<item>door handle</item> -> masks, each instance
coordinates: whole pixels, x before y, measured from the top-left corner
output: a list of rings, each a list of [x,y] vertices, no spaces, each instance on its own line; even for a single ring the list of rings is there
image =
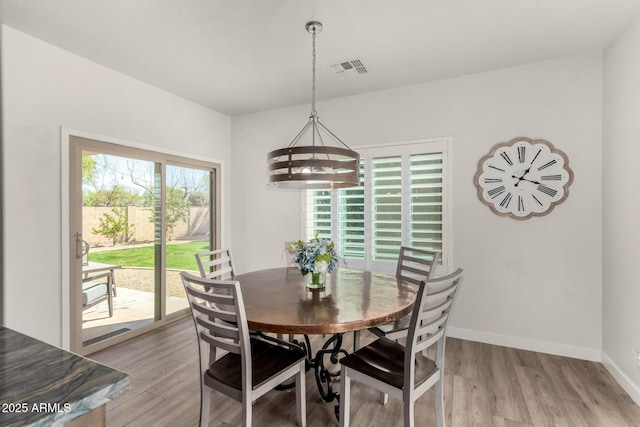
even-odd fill
[[[81,232],[77,232],[76,235],[76,257],[78,258],[82,258],[84,254],[85,253],[84,248],[86,242],[82,239],[82,235]]]

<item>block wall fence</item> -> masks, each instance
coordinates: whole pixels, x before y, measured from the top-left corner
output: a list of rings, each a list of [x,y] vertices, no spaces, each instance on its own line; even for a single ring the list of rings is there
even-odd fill
[[[200,239],[208,235],[209,231],[208,221],[209,215],[209,207],[191,207],[189,213],[188,222],[181,221],[173,228],[173,232],[169,239],[175,240],[192,239]],[[153,224],[150,220],[151,216],[151,212],[146,208],[134,206],[127,206],[125,209],[129,224],[133,231],[126,242],[119,243],[135,243],[152,242],[154,239],[154,228]],[[97,229],[100,224],[99,219],[104,217],[105,213],[112,214],[112,207],[83,207],[82,217],[83,219],[83,239],[87,241],[91,247],[108,247],[113,244],[110,240],[101,235],[93,233],[92,229]]]

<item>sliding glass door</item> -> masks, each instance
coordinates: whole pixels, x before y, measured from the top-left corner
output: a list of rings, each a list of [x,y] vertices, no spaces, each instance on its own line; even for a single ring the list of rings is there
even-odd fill
[[[189,307],[184,294],[183,286],[179,275],[180,271],[188,271],[198,275],[198,269],[194,254],[211,250],[212,226],[214,222],[212,205],[215,174],[209,170],[205,170],[178,164],[168,164],[166,168],[165,205],[165,231],[164,235],[166,251],[166,311],[169,316],[183,311]]]
[[[86,354],[147,331],[171,319],[188,314],[188,307],[179,275],[180,270],[198,273],[194,253],[210,250],[218,246],[217,179],[219,167],[215,164],[75,137],[70,138],[70,271],[71,343],[73,351]]]

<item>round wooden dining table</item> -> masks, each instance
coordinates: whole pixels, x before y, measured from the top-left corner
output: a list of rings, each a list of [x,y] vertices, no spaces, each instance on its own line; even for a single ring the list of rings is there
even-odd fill
[[[240,281],[249,328],[256,331],[286,334],[333,334],[366,329],[399,319],[410,312],[416,297],[416,293],[413,287],[392,276],[377,273],[339,268],[326,276],[325,288],[319,289],[307,289],[306,284],[310,277],[305,276],[295,267],[260,270],[235,276],[235,280]]]
[[[340,357],[349,354],[342,346],[343,333],[365,329],[397,320],[410,312],[416,299],[416,292],[413,287],[392,276],[377,273],[339,268],[326,276],[325,288],[319,289],[309,289],[306,285],[310,277],[303,276],[297,267],[261,270],[234,276],[240,284],[249,328],[266,339],[274,339],[262,333],[304,335],[304,341],[299,341],[292,337],[289,343],[298,347],[307,354],[307,369],[313,369],[318,389],[322,398],[327,402],[339,399],[339,394],[333,390],[332,381],[339,376],[339,371],[328,367],[327,362],[334,366],[338,364]],[[319,350],[313,351],[309,336],[315,334],[331,334]]]

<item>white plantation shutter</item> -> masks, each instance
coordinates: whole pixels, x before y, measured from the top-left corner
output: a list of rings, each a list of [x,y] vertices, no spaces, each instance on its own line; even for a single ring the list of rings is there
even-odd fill
[[[314,237],[317,231],[320,238],[331,238],[332,223],[331,206],[331,190],[307,190],[306,238],[308,240]]]
[[[442,252],[443,246],[443,157],[441,152],[431,154],[419,154],[410,156],[410,179],[411,215],[409,224],[410,230],[409,245],[416,248],[433,250]]]
[[[341,256],[348,259],[365,260],[365,204],[364,181],[364,161],[360,160],[360,187],[340,189],[337,193],[337,210],[338,214],[337,223],[337,233],[338,237],[337,248]]]
[[[372,177],[371,183],[372,193],[372,243],[373,261],[390,261],[397,260],[402,240],[402,161],[401,156],[393,157],[374,158],[371,163]]]
[[[361,183],[359,187],[336,190],[307,190],[306,223],[306,236],[312,238],[316,231],[320,231],[320,236],[334,239],[338,252],[346,260],[348,268],[360,268],[391,273],[395,271],[400,245],[441,251],[440,263],[445,267],[438,270],[438,274],[447,274],[450,255],[450,211],[447,207],[448,200],[447,155],[448,140],[439,139],[427,142],[400,144],[361,149],[360,177]]]

